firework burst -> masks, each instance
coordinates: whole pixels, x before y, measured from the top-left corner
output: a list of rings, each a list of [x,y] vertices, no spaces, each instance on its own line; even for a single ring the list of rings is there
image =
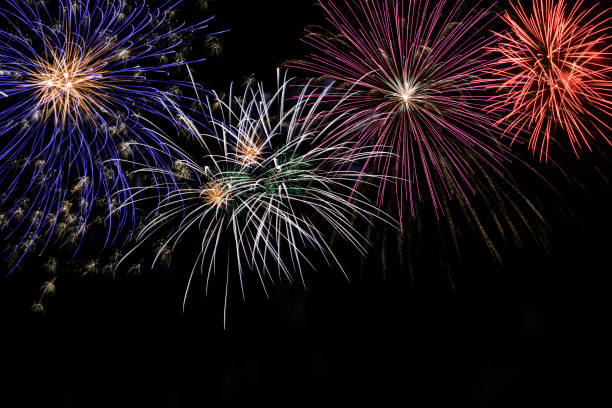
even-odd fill
[[[594,15],[594,7],[581,11],[582,1],[576,1],[568,12],[564,1],[533,0],[531,15],[518,3],[511,3],[513,14],[506,12],[501,16],[509,27],[509,31],[495,34],[501,39],[496,48],[502,56],[492,74],[504,82],[498,87],[502,97],[491,107],[495,110],[500,110],[504,115],[500,122],[506,124],[506,132],[514,134],[514,139],[524,132],[530,135],[529,146],[534,152],[540,149],[540,159],[547,156],[550,143],[558,129],[565,132],[575,153],[582,147],[591,149],[589,141],[599,137],[611,142],[606,133],[610,131],[609,119],[612,115],[612,86],[610,58],[609,18],[603,19],[604,12]]]
[[[331,264],[340,266],[328,238],[335,234],[363,253],[365,249],[360,235],[354,225],[357,220],[383,217],[358,193],[352,192],[354,183],[363,173],[352,168],[346,158],[348,150],[353,152],[352,159],[364,160],[376,153],[363,148],[357,150],[350,142],[340,142],[328,147],[317,147],[318,139],[346,124],[342,113],[331,120],[329,115],[320,113],[326,95],[307,87],[290,87],[291,80],[280,81],[275,94],[266,94],[261,83],[249,88],[238,98],[230,91],[228,98],[223,100],[216,96],[208,101],[212,132],[201,134],[194,128],[204,157],[192,157],[174,168],[186,168],[178,188],[168,184],[155,184],[141,189],[137,194],[145,197],[147,189],[155,195],[161,189],[168,191],[138,237],[142,243],[164,227],[173,229],[162,247],[173,251],[184,237],[195,231],[200,234],[201,246],[189,282],[198,268],[206,278],[206,288],[219,263],[225,266],[226,298],[231,275],[238,277],[244,297],[243,281],[247,272],[255,272],[265,289],[266,283],[283,279],[294,280],[296,271],[303,282],[303,266],[312,266],[310,251],[318,252]],[[167,172],[162,169],[156,169],[161,175]],[[299,94],[291,94],[300,89]]]
[[[180,52],[185,39],[206,27],[206,22],[191,26],[176,24],[167,2],[160,8],[149,7],[144,1],[129,3],[123,0],[57,1],[19,1],[7,0],[0,9],[0,132],[4,136],[0,149],[0,179],[6,190],[1,202],[10,216],[2,226],[10,225],[12,235],[21,236],[21,241],[44,234],[50,237],[58,222],[29,222],[33,214],[43,221],[59,213],[71,196],[77,194],[79,228],[75,229],[77,236],[84,232],[94,201],[105,199],[111,212],[114,206],[111,197],[113,192],[124,191],[123,196],[114,196],[122,203],[127,197],[128,173],[122,164],[122,158],[129,157],[160,167],[167,165],[169,151],[165,140],[149,129],[149,120],[168,128],[179,129],[185,125],[169,116],[166,101],[172,101],[174,106],[186,104],[187,98],[176,95],[175,89],[190,84],[168,79],[169,70],[187,64]],[[129,207],[121,206],[126,211],[118,217],[115,228],[108,228],[107,242],[115,237],[112,232],[127,223]],[[26,195],[29,201],[26,214],[18,219],[15,215]],[[19,255],[10,255],[17,263],[32,246],[26,244]]]
[[[333,31],[310,30],[304,40],[315,51],[304,60],[290,64],[334,80],[354,90],[343,106],[355,112],[352,117],[355,124],[366,119],[370,123],[352,136],[357,145],[368,144],[390,149],[396,154],[369,161],[376,165],[377,172],[388,175],[381,183],[377,201],[382,205],[387,179],[397,178],[396,189],[398,208],[401,216],[406,201],[413,217],[419,201],[431,201],[437,215],[443,214],[442,195],[454,193],[466,196],[474,193],[472,164],[465,157],[465,151],[485,164],[499,160],[503,155],[503,149],[492,132],[494,120],[484,113],[486,84],[481,75],[491,63],[483,49],[491,44],[491,39],[479,35],[487,23],[488,10],[472,9],[460,19],[458,13],[463,3],[404,1],[359,2],[320,0],[319,4],[325,12]]]

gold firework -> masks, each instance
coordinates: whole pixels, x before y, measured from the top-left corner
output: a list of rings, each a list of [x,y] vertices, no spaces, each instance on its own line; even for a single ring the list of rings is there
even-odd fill
[[[256,139],[257,140],[246,139],[242,139],[237,142],[236,151],[236,155],[244,167],[248,167],[259,164],[262,158],[264,145]]]
[[[229,186],[224,184],[220,182],[213,182],[201,189],[200,196],[205,201],[211,206],[220,207],[227,205],[229,202]]]
[[[90,123],[95,123],[95,117],[100,113],[108,112],[108,107],[110,103],[109,92],[118,87],[123,78],[115,76],[111,78],[106,75],[110,72],[103,68],[114,59],[121,59],[121,53],[117,54],[111,40],[101,41],[94,45],[86,48],[73,39],[70,23],[66,23],[64,28],[65,46],[60,50],[52,46],[49,40],[45,39],[47,51],[44,56],[38,58],[32,68],[27,69],[27,77],[26,82],[23,86],[35,89],[42,120],[47,120],[52,116],[57,124],[64,125],[70,122],[78,124],[87,119]]]

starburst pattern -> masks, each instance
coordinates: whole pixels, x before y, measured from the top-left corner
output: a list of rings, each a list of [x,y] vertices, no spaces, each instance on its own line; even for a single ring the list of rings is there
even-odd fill
[[[178,89],[191,83],[168,79],[168,71],[186,64],[181,48],[185,39],[206,27],[206,21],[190,26],[176,23],[168,3],[159,8],[150,7],[143,1],[130,3],[120,0],[67,1],[22,1],[6,0],[0,9],[0,132],[4,136],[0,148],[0,179],[5,189],[1,202],[9,217],[3,224],[21,241],[20,250],[9,255],[15,265],[30,250],[37,237],[43,235],[47,237],[39,250],[46,246],[58,224],[57,216],[72,195],[78,194],[76,217],[79,225],[74,231],[76,237],[84,234],[95,200],[104,199],[110,212],[116,207],[111,198],[114,192],[125,191],[114,198],[123,204],[128,197],[129,175],[121,159],[127,157],[143,160],[160,168],[171,164],[166,140],[148,129],[150,120],[163,128],[180,130],[186,121],[180,121],[168,114],[167,100],[173,101],[172,106],[182,106],[192,102],[176,94]],[[115,232],[130,219],[129,206],[120,206],[125,211],[114,219],[114,226],[109,225],[106,242],[113,241]],[[49,219],[53,222],[31,222],[33,215],[37,221]],[[19,215],[17,211],[25,208],[27,213]],[[26,198],[28,206],[21,205]]]
[[[604,18],[606,11],[595,13],[595,7],[582,10],[582,0],[576,2],[568,9],[564,1],[533,0],[530,13],[519,3],[511,2],[511,12],[507,11],[501,16],[510,29],[496,34],[501,40],[495,48],[502,56],[492,74],[503,81],[498,88],[500,96],[491,109],[501,111],[504,115],[500,122],[515,139],[525,132],[529,137],[529,148],[535,152],[539,150],[540,159],[547,157],[551,140],[567,136],[574,152],[584,147],[591,149],[591,141],[600,137],[610,143],[609,133],[612,129],[608,121],[612,116],[612,88],[610,51],[609,18]]]
[[[488,9],[475,8],[460,16],[463,2],[432,2],[387,0],[374,2],[361,2],[320,0],[319,4],[323,9],[332,28],[328,32],[317,29],[310,30],[304,40],[314,51],[303,61],[295,62],[291,65],[334,80],[354,91],[344,104],[345,109],[353,111],[352,119],[355,124],[366,121],[352,137],[358,144],[374,144],[382,149],[391,148],[395,155],[367,161],[376,166],[377,171],[389,176],[382,181],[377,202],[382,206],[387,181],[395,177],[397,204],[401,215],[407,201],[411,217],[416,217],[417,202],[430,201],[438,216],[443,213],[442,195],[458,194],[467,197],[475,192],[473,177],[474,167],[465,157],[466,150],[482,164],[491,167],[492,163],[503,158],[504,150],[495,134],[494,121],[485,111],[487,81],[482,78],[491,61],[484,49],[492,45],[493,39],[481,35],[491,17]]]
[[[354,225],[357,219],[382,218],[363,196],[351,190],[358,177],[366,178],[362,172],[353,170],[346,158],[349,150],[353,151],[352,159],[364,160],[372,154],[381,155],[363,148],[358,153],[350,142],[340,142],[330,147],[317,147],[318,140],[328,133],[346,125],[343,114],[339,114],[332,120],[319,109],[326,96],[305,86],[297,96],[290,93],[299,88],[290,86],[291,80],[284,79],[272,95],[265,93],[261,84],[248,88],[241,97],[235,97],[232,91],[224,101],[218,95],[208,101],[212,133],[201,133],[194,128],[203,156],[199,158],[191,154],[189,160],[181,162],[188,170],[178,188],[168,184],[143,187],[138,195],[146,195],[144,191],[168,190],[150,221],[145,225],[138,237],[143,243],[164,228],[172,229],[163,246],[173,252],[184,238],[195,231],[200,234],[200,249],[190,280],[198,268],[206,277],[207,287],[219,264],[223,265],[226,273],[226,295],[232,274],[239,278],[240,286],[249,272],[254,272],[263,286],[278,279],[293,280],[295,271],[303,281],[303,266],[312,264],[309,254],[313,250],[333,265],[341,265],[327,239],[333,232],[360,251],[366,251],[361,235]],[[162,175],[166,170],[156,169]]]

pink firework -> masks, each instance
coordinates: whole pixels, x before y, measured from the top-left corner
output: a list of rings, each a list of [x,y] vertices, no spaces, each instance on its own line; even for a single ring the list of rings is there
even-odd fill
[[[568,12],[564,1],[533,0],[531,13],[526,12],[520,3],[511,3],[514,16],[506,11],[501,17],[509,26],[509,31],[495,34],[501,39],[495,48],[500,54],[499,64],[491,73],[503,82],[498,88],[500,95],[497,102],[490,107],[504,113],[501,123],[514,138],[525,132],[529,137],[529,148],[535,152],[540,150],[540,159],[547,157],[550,141],[557,135],[566,134],[575,153],[582,147],[590,148],[589,140],[600,138],[610,142],[605,133],[612,130],[609,124],[612,116],[612,86],[610,52],[609,19],[603,19],[603,13],[595,14],[593,8],[581,10],[582,1],[577,1]]]
[[[318,0],[333,28],[325,32],[309,30],[304,41],[314,49],[307,59],[291,64],[337,83],[336,98],[345,98],[344,107],[358,130],[342,136],[353,138],[359,146],[371,145],[394,154],[371,160],[364,166],[375,166],[378,173],[385,175],[378,192],[378,204],[382,205],[388,184],[394,184],[400,216],[408,202],[411,216],[415,217],[416,203],[430,200],[437,215],[443,214],[441,194],[451,197],[458,194],[465,198],[476,193],[475,162],[479,168],[493,168],[493,163],[503,160],[504,151],[494,127],[495,120],[486,113],[487,89],[492,84],[482,77],[493,65],[486,51],[497,39],[484,35],[483,30],[493,16],[488,9],[474,8],[463,14],[461,1],[450,4],[444,2],[383,0],[353,2],[347,1]]]

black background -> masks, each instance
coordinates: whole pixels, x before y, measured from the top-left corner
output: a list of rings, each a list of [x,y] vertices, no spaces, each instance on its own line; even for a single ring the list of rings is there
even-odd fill
[[[574,218],[562,217],[555,208],[541,209],[549,216],[551,254],[534,245],[503,251],[504,265],[498,265],[485,256],[464,257],[452,263],[455,291],[433,256],[430,270],[418,270],[413,280],[400,273],[382,274],[374,266],[346,280],[338,270],[321,270],[307,274],[307,288],[282,284],[270,290],[270,300],[256,287],[247,288],[247,302],[230,293],[228,328],[222,326],[222,287],[206,298],[203,291],[193,291],[184,313],[181,306],[186,274],[149,271],[138,277],[67,279],[49,302],[45,316],[32,314],[29,308],[41,283],[37,271],[22,270],[0,282],[1,322],[0,370],[4,376],[0,400],[11,400],[17,406],[112,407],[201,407],[217,402],[278,403],[289,405],[366,402],[380,406],[394,405],[545,406],[570,401],[587,404],[608,384],[597,368],[604,365],[602,348],[609,319],[605,311],[608,288],[603,279],[610,273],[609,255],[612,242],[611,186],[604,179],[610,175],[606,157],[611,147],[602,147],[577,159],[570,155],[558,157],[564,170],[575,175],[571,183],[523,151],[539,170],[553,178]],[[254,1],[217,0],[210,10],[217,15],[213,28],[233,30],[220,36],[224,47],[223,55],[197,67],[197,77],[209,86],[221,90],[251,74],[265,81],[274,81],[276,65],[305,53],[299,39],[306,24],[321,23],[321,12],[307,0],[276,0]],[[181,8],[191,19],[200,11],[187,0]]]

